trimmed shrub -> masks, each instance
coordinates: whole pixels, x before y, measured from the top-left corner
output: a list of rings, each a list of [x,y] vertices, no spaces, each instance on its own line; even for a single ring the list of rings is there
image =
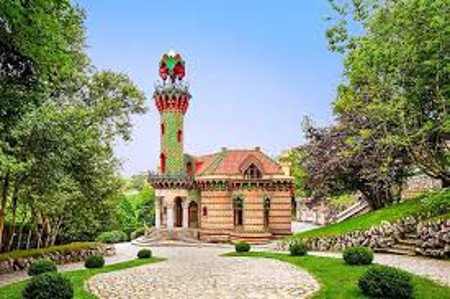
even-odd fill
[[[303,256],[307,254],[308,248],[305,242],[299,241],[294,241],[296,242],[292,242],[289,246],[290,255],[293,256]]]
[[[373,250],[367,247],[359,246],[355,246],[357,247],[352,247],[346,248],[343,252],[343,258],[345,262],[346,263],[350,265],[367,265],[371,264],[374,258]]]
[[[245,242],[239,242],[235,244],[235,251],[238,252],[249,252],[251,247],[250,244],[249,244]]]
[[[380,298],[404,299],[413,298],[413,287],[410,275],[400,270],[385,266],[373,266],[358,280],[358,286],[364,294],[371,297]]]
[[[70,280],[61,274],[56,272],[49,272],[33,277],[30,281],[26,286],[22,292],[23,298],[32,299],[45,299],[49,298],[56,299],[69,299],[74,297],[74,290]]]
[[[85,267],[88,268],[101,268],[104,266],[105,262],[104,257],[100,255],[90,255],[86,257],[85,262]]]
[[[44,259],[40,260],[39,260],[32,262],[28,270],[28,275],[32,276],[36,276],[47,272],[57,272],[57,268],[56,263],[50,260]]]
[[[128,240],[127,234],[122,231],[116,230],[115,231],[105,232],[101,233],[96,239],[97,242],[100,242],[110,244],[122,242],[124,242]]]
[[[152,257],[152,251],[149,249],[143,249],[139,250],[139,251],[137,255],[139,259],[150,258]]]

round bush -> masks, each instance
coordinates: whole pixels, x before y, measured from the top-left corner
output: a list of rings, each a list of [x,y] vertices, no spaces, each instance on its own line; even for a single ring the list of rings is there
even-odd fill
[[[235,251],[238,252],[249,252],[251,247],[250,244],[249,244],[245,242],[239,242],[235,244]]]
[[[104,257],[100,255],[90,255],[85,258],[85,267],[88,268],[101,268],[104,266],[105,262]]]
[[[396,298],[400,299],[409,298],[413,298],[413,287],[410,275],[400,270],[394,268],[383,266],[373,266],[359,279],[358,284],[362,292],[366,295],[377,298]]]
[[[55,299],[68,299],[74,297],[74,292],[73,287],[69,279],[59,273],[55,272],[49,272],[33,277],[24,289],[22,294],[23,298],[36,299],[46,299],[50,298]]]
[[[142,259],[147,258],[151,258],[152,256],[152,251],[149,249],[141,249],[140,251],[139,249],[138,255],[137,253],[138,258]]]
[[[100,242],[109,244],[123,242],[127,241],[128,239],[127,234],[122,231],[115,230],[117,231],[104,232],[99,235],[96,239],[97,242]]]
[[[28,270],[28,275],[32,276],[36,276],[47,272],[57,272],[57,268],[56,263],[50,260],[42,259],[44,260],[39,260],[32,262]]]
[[[307,250],[308,250],[306,243],[300,241],[296,241],[292,243],[289,246],[290,255],[293,256],[303,256],[307,254]]]
[[[343,252],[343,258],[345,262],[346,263],[350,265],[366,265],[371,264],[374,258],[373,250],[367,247],[360,246],[356,246],[358,247],[352,247],[346,248]]]

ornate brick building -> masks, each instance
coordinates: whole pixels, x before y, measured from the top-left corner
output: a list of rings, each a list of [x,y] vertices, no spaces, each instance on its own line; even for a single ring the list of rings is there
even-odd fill
[[[155,232],[168,236],[175,236],[177,231],[190,232],[201,240],[222,242],[240,240],[259,242],[291,233],[291,198],[293,185],[291,177],[284,171],[280,165],[262,152],[259,148],[239,150],[231,150],[224,148],[213,154],[202,156],[193,156],[184,153],[183,148],[185,133],[183,128],[184,118],[189,106],[191,95],[183,79],[185,74],[185,62],[179,54],[171,52],[163,55],[160,64],[160,74],[162,81],[156,88],[153,96],[161,117],[160,128],[161,144],[159,169],[157,173],[150,175],[149,180],[155,190],[156,196]]]

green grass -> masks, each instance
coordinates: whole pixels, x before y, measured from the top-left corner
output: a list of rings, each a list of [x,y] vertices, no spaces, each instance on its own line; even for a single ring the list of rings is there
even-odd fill
[[[328,236],[333,236],[340,235],[354,231],[361,230],[366,230],[375,225],[375,226],[380,224],[384,221],[393,222],[406,217],[409,216],[425,213],[430,209],[424,199],[435,197],[446,198],[450,197],[450,190],[439,192],[431,192],[415,199],[413,199],[384,208],[334,224],[329,225],[315,229],[299,233],[288,238],[302,238]]]
[[[95,269],[84,269],[67,272],[63,272],[71,281],[74,287],[75,298],[85,299],[90,298],[88,299],[97,298],[89,292],[85,289],[85,284],[88,279],[93,276],[97,274],[121,270],[142,265],[163,261],[165,259],[159,258],[151,258],[147,259],[137,259],[120,263],[109,265],[103,268]],[[22,290],[26,285],[28,281],[22,281],[16,283],[10,284],[0,288],[0,298],[17,299],[22,298]]]
[[[44,254],[59,252],[63,253],[96,248],[103,245],[103,244],[96,242],[75,242],[69,244],[54,246],[46,248],[37,249],[21,250],[17,250],[0,254],[0,261],[7,260],[13,258],[19,258],[38,257]]]
[[[370,266],[351,266],[344,263],[342,259],[313,256],[292,257],[287,254],[278,253],[260,252],[237,253],[236,252],[225,254],[225,256],[237,256],[270,258],[290,263],[301,268],[305,269],[316,278],[316,280],[320,283],[321,287],[313,296],[313,298],[334,298],[338,299],[357,298],[367,298],[361,292],[356,284],[358,280],[367,270]],[[430,280],[412,274],[412,280],[414,287],[414,297],[418,299],[441,298],[450,298],[450,288],[442,286]]]

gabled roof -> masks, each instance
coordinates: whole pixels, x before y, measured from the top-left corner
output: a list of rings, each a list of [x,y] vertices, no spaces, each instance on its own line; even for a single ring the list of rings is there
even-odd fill
[[[212,154],[203,156],[193,157],[195,162],[195,176],[220,175],[240,175],[244,169],[253,163],[266,175],[282,175],[284,174],[279,164],[258,149],[231,150],[223,149],[222,151]]]

